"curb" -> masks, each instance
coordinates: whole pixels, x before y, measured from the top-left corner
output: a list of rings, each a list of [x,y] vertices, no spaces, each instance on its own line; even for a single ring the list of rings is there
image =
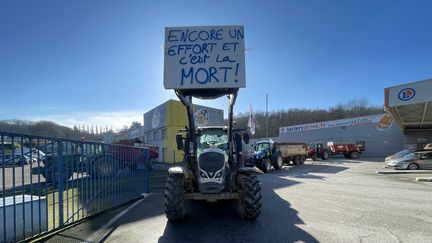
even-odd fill
[[[147,198],[152,193],[144,193],[143,195],[142,193],[142,198],[136,201],[127,208],[122,211],[97,230],[90,236],[85,240],[81,242],[83,243],[100,242],[101,242],[101,240],[105,238],[112,230],[115,223],[128,212],[136,206]]]
[[[392,171],[376,171],[377,174],[427,174],[432,173],[432,170],[403,170],[397,171],[399,170],[394,170]]]
[[[418,177],[417,176],[416,181],[425,182],[432,182],[432,177]]]

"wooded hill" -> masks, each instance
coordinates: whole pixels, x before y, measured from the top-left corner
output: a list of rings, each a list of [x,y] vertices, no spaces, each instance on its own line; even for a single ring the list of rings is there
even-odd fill
[[[18,120],[6,120],[4,121],[0,121],[0,132],[5,132],[25,134],[43,136],[59,138],[71,139],[75,139],[79,140],[82,136],[89,140],[93,140],[97,141],[102,139],[102,134],[91,134],[87,132],[80,131],[75,127],[72,129],[68,127],[60,125],[50,121],[41,121],[37,122]]]
[[[274,111],[269,112],[268,117],[268,137],[277,137],[279,132],[279,127],[318,122],[356,117],[361,116],[379,114],[384,113],[383,107],[379,106],[370,105],[366,99],[350,100],[345,104],[341,104],[325,109],[293,109]],[[50,121],[42,121],[36,122],[17,120],[8,120],[6,121],[0,121],[0,132],[10,132],[44,136],[57,137],[69,139],[79,139],[83,136],[90,140],[101,140],[103,135],[90,133],[86,131],[81,131],[75,127],[73,129],[65,126],[62,126]],[[251,137],[256,138],[262,138],[266,136],[265,131],[266,117],[265,112],[261,111],[254,112],[256,123],[256,133]],[[246,128],[248,120],[249,111],[236,114],[235,118],[238,128]],[[142,124],[138,122],[134,122],[129,126],[125,125],[121,130],[121,133],[138,127]]]
[[[279,134],[279,129],[280,127],[318,122],[357,117],[362,116],[380,114],[385,112],[382,106],[369,105],[369,102],[365,99],[360,99],[356,100],[351,100],[345,104],[341,104],[325,109],[293,109],[274,111],[268,113],[268,137],[277,137]],[[252,138],[262,138],[266,137],[266,116],[264,111],[254,112],[256,124],[256,131]],[[246,128],[248,120],[249,112],[237,114],[234,119],[236,120],[238,128]]]

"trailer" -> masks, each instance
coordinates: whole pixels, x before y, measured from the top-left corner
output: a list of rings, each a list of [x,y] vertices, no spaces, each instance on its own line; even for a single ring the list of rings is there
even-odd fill
[[[307,144],[305,143],[290,143],[282,142],[284,143],[279,143],[279,148],[284,164],[290,164],[291,161],[293,165],[297,165],[304,164],[305,161],[307,156]]]

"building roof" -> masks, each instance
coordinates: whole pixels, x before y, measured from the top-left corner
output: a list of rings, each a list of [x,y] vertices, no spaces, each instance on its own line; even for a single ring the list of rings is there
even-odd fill
[[[404,132],[409,131],[421,131],[432,130],[432,79],[422,80],[424,81],[413,82],[391,87],[385,89],[385,106],[388,113],[390,113],[399,126]]]

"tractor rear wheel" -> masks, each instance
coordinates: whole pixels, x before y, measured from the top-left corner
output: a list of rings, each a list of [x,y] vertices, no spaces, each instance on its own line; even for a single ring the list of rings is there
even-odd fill
[[[262,166],[261,166],[263,170],[264,173],[266,173],[270,172],[272,164],[270,159],[266,158],[268,159],[263,159],[262,164]]]
[[[165,210],[166,216],[169,220],[174,221],[183,219],[185,214],[185,200],[183,194],[184,182],[184,178],[182,174],[172,174],[167,177],[164,196],[165,196]]]
[[[260,192],[261,190],[258,179],[257,179],[256,175],[252,174],[247,175],[243,174],[238,177],[237,184],[240,196],[238,200],[238,213],[242,219],[250,220],[254,220],[258,217],[261,212],[262,203],[261,202],[262,197]]]

